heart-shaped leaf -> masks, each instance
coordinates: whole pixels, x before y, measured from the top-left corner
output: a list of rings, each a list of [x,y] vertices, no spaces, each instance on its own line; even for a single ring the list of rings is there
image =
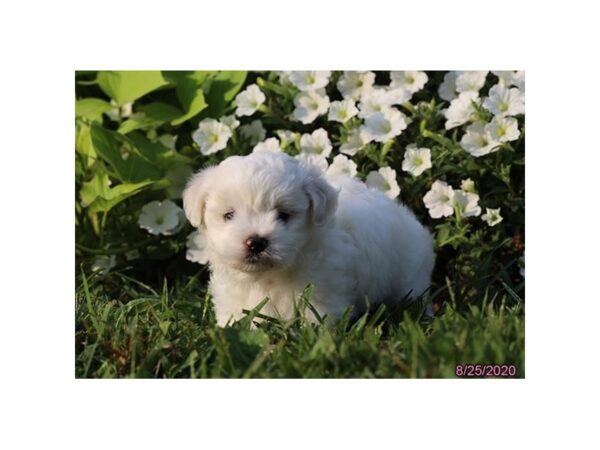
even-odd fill
[[[161,71],[100,71],[97,76],[97,82],[102,90],[120,106],[133,101],[154,90],[169,83],[163,77]]]

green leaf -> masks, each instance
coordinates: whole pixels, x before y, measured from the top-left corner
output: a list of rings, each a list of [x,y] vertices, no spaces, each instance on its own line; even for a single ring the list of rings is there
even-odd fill
[[[157,180],[162,177],[163,171],[158,167],[140,155],[138,150],[132,142],[124,136],[112,131],[107,130],[95,123],[91,127],[91,139],[95,150],[100,157],[111,165],[115,172],[115,176],[119,178],[121,181],[134,183],[149,180]]]
[[[100,196],[107,196],[109,187],[108,185],[109,181],[108,175],[100,170],[98,170],[90,181],[84,183],[80,191],[81,202],[84,207],[89,206],[94,200]]]
[[[206,80],[215,76],[218,74],[218,71],[163,71],[162,74],[164,78],[172,84],[177,85],[183,78],[191,79],[195,80],[199,85],[203,84]]]
[[[191,162],[190,159],[165,146],[159,142],[151,142],[144,136],[137,132],[133,132],[128,137],[131,143],[136,147],[138,154],[148,162],[164,171],[169,169],[178,164],[186,164]]]
[[[221,116],[228,104],[235,96],[239,91],[243,84],[248,73],[244,71],[221,71],[215,78],[211,80],[207,90],[206,97],[209,107],[207,110],[208,116],[217,118]]]
[[[96,98],[85,98],[76,101],[75,107],[76,117],[81,117],[86,118],[91,120],[95,120],[101,116],[105,112],[109,110],[115,108],[109,103],[104,100]]]
[[[127,198],[136,194],[148,185],[154,182],[141,182],[143,183],[131,184],[122,184],[115,187],[116,192],[113,198],[108,200],[101,197],[97,198],[89,207],[90,211],[94,213],[101,212],[108,212],[115,206]]]
[[[448,240],[450,233],[450,229],[451,229],[450,225],[446,223],[437,227],[438,232],[437,230],[436,241],[438,246],[440,247],[444,245]]]
[[[167,80],[164,79],[160,71],[100,71],[97,76],[97,80],[102,90],[111,98],[116,101],[118,105],[122,105],[131,102],[156,89],[167,84]]]
[[[185,112],[185,114],[171,121],[172,125],[177,125],[197,115],[208,106],[205,100],[202,86],[203,80],[200,84],[197,79],[185,77],[181,79],[177,85],[176,90],[177,97]]]
[[[76,150],[83,158],[85,162],[86,167],[90,167],[95,161],[97,157],[91,138],[90,130],[90,126],[80,120],[76,120],[76,142],[75,146]]]
[[[109,185],[110,181],[108,175],[99,169],[89,182],[84,183],[80,191],[80,196],[82,205],[89,208],[90,212],[107,212],[117,204],[153,183],[152,181],[136,183],[126,183],[120,184],[112,188]]]
[[[151,103],[140,107],[141,115],[134,114],[131,118],[123,122],[119,127],[118,132],[122,134],[127,134],[138,129],[147,129],[156,127],[168,122],[178,117],[182,116],[183,112],[174,106],[163,102],[153,102]]]
[[[140,129],[152,128],[153,126],[152,124],[147,122],[145,119],[141,119],[133,118],[134,119],[129,119],[121,123],[117,131],[120,133],[125,135],[133,131]]]
[[[181,116],[182,112],[180,109],[172,105],[162,102],[153,102],[143,106],[139,108],[143,112],[147,118],[161,124],[168,122],[177,117]]]

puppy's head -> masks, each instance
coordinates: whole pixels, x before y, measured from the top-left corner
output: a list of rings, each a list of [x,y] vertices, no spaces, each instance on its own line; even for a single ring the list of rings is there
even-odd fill
[[[217,166],[208,168],[193,176],[188,183],[183,194],[184,210],[189,221],[206,235],[209,260],[213,263],[223,264],[244,272],[257,272],[275,268],[292,268],[300,256],[303,249],[317,228],[325,225],[332,217],[337,205],[337,191],[326,182],[318,171],[303,165],[293,158],[283,153],[254,153],[244,157],[230,157]]]

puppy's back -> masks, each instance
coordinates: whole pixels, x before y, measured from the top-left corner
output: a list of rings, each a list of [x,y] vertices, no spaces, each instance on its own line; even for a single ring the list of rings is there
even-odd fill
[[[328,177],[329,182],[340,190],[336,218],[337,225],[350,234],[359,250],[362,259],[356,270],[361,294],[367,296],[371,302],[400,299],[410,293],[411,298],[419,296],[429,287],[434,263],[433,243],[431,234],[407,207],[389,198],[382,192],[368,187],[361,182],[346,176]]]

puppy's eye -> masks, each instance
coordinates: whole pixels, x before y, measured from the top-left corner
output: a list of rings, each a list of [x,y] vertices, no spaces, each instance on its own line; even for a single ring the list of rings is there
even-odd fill
[[[282,223],[286,223],[290,220],[291,216],[290,213],[288,213],[284,211],[278,211],[277,218],[277,220],[281,221]]]
[[[223,219],[226,221],[229,221],[233,219],[234,215],[234,211],[229,211],[223,215]]]

